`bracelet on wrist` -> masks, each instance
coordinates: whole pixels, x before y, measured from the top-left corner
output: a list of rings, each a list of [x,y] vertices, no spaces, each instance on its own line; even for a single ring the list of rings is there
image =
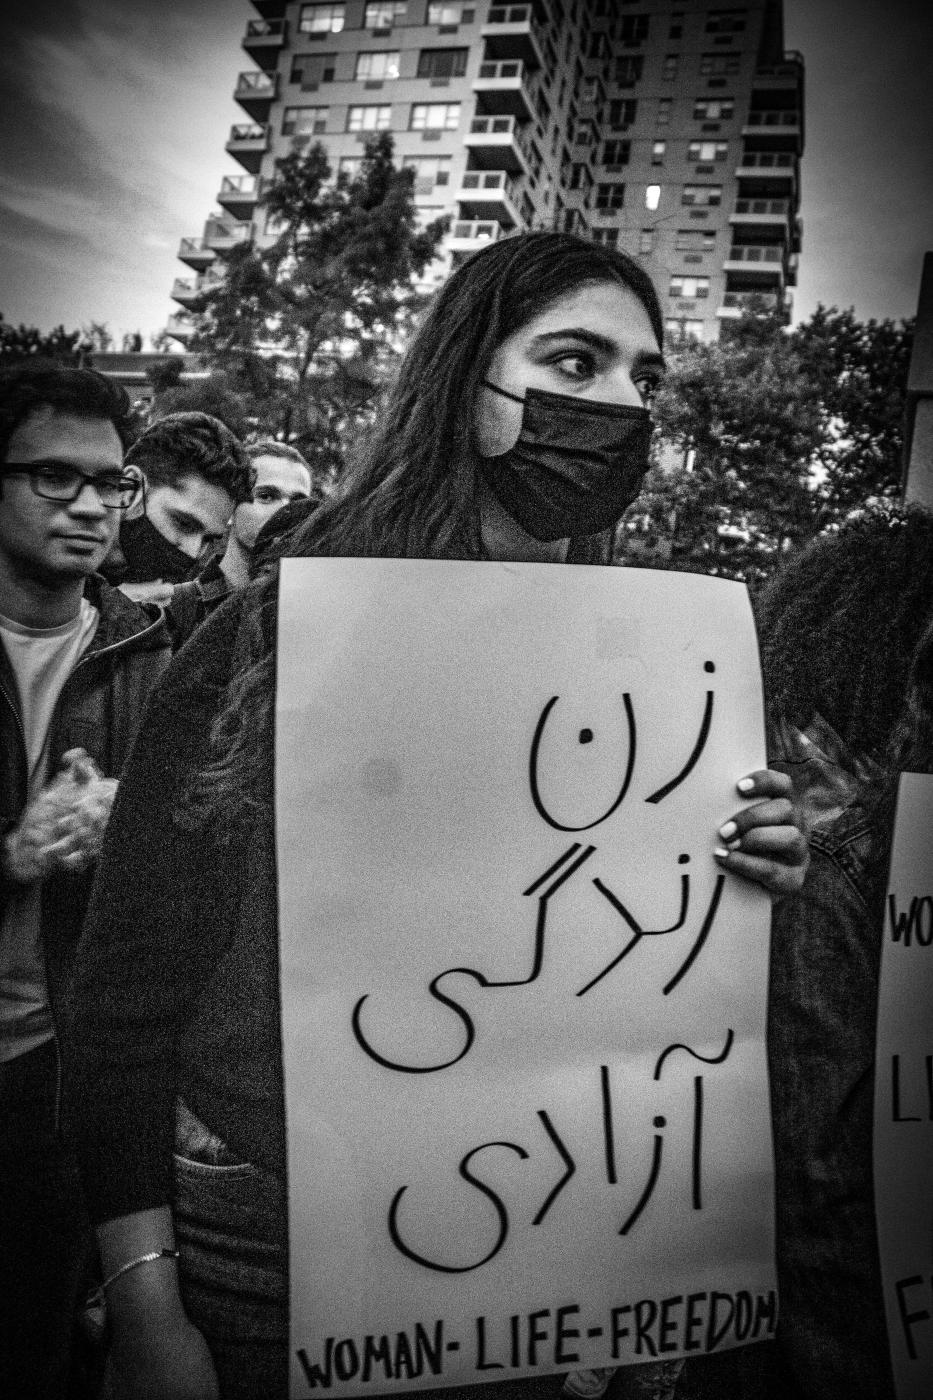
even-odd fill
[[[180,1256],[180,1252],[176,1249],[163,1248],[145,1253],[126,1262],[112,1273],[103,1282],[100,1289],[104,1295],[114,1282],[127,1273],[144,1264],[166,1258],[177,1260]]]

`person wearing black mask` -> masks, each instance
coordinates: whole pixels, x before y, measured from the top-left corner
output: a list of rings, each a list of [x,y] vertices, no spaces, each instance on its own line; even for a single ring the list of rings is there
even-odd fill
[[[282,1062],[273,791],[277,573],[274,569],[219,608],[191,638],[147,715],[111,826],[81,951],[73,1009],[74,1046],[66,1092],[101,1246],[111,1326],[109,1393],[113,1400],[199,1396],[285,1397],[288,1393],[287,1151]],[[648,461],[651,396],[663,371],[661,312],[652,283],[634,260],[567,234],[539,232],[493,242],[456,270],[440,290],[413,340],[369,441],[334,492],[282,538],[280,553],[594,564],[609,562],[615,523],[640,486]],[[764,770],[736,777],[747,803],[709,840],[726,877],[745,876],[777,895],[800,888],[807,846],[794,818],[788,777]],[[211,1177],[236,1182],[236,1198],[210,1194]]]
[[[136,600],[170,603],[172,586],[193,577],[210,552],[222,544],[230,517],[237,505],[250,498],[250,465],[244,446],[221,421],[201,412],[185,412],[164,416],[149,427],[129,450],[125,462],[140,469],[145,479],[144,502],[122,525],[118,547],[105,562],[103,574]]]

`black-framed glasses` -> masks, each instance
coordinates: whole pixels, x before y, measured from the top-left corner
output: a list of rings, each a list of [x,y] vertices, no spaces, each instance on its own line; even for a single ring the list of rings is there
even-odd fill
[[[69,464],[53,461],[34,461],[27,463],[5,463],[0,466],[0,475],[20,475],[28,477],[33,493],[44,499],[70,504],[76,500],[87,482],[93,486],[103,506],[109,509],[127,509],[136,502],[143,490],[143,477],[135,471],[106,471],[96,474],[89,474]]]

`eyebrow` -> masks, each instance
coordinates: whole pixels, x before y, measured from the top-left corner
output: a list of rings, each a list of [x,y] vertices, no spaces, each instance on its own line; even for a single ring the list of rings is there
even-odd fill
[[[617,342],[587,328],[577,327],[542,333],[534,337],[531,346],[544,348],[552,342],[570,339],[581,341],[600,353],[608,356],[618,352],[619,347]],[[665,368],[664,356],[656,351],[641,351],[635,355],[634,367],[639,369],[654,368],[661,370]]]

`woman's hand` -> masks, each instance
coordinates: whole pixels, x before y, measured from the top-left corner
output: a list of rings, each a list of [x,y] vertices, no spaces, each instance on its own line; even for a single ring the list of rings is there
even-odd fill
[[[796,893],[802,887],[809,860],[807,841],[791,803],[792,784],[787,775],[766,769],[758,771],[739,781],[737,787],[744,797],[763,799],[740,810],[718,830],[722,844],[713,853],[724,868],[760,884],[775,897]]]

